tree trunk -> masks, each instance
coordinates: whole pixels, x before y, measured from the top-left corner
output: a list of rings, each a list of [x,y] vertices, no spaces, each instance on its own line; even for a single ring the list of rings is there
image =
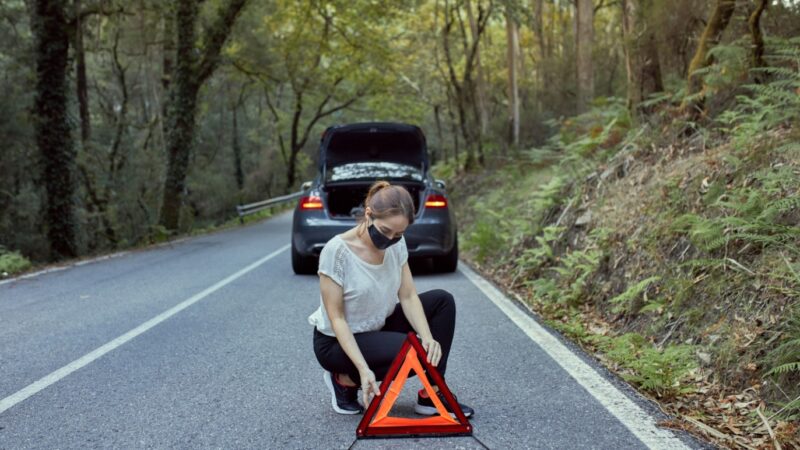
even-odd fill
[[[708,51],[719,43],[722,34],[727,27],[735,9],[736,0],[717,0],[712,13],[701,36],[694,56],[688,68],[688,87],[687,98],[682,106],[683,110],[696,120],[701,116],[705,108],[705,100],[702,92],[703,86],[702,76],[695,73],[701,69],[707,67],[713,63],[713,59],[708,57]]]
[[[302,146],[299,141],[299,134],[300,120],[302,116],[303,108],[303,91],[295,91],[295,107],[290,130],[290,153],[287,176],[287,183],[286,190],[291,191],[295,184],[296,178],[296,163],[297,155],[302,148]]]
[[[627,78],[627,105],[632,117],[636,117],[635,111],[638,104],[642,101],[641,90],[641,72],[639,67],[638,42],[639,37],[636,33],[639,27],[639,6],[635,0],[621,0],[622,16],[622,27],[625,56],[625,62]]]
[[[238,131],[237,111],[239,104],[237,102],[232,109],[232,147],[234,159],[235,172],[235,176],[239,192],[243,191],[244,183],[244,178],[241,159],[241,150],[239,142]]]
[[[768,0],[758,0],[758,4],[748,17],[748,25],[753,43],[751,62],[752,68],[763,67],[766,65],[763,57],[764,53],[764,41],[760,25],[761,16],[768,6],[769,2]],[[763,73],[756,75],[756,82],[761,82]]]
[[[487,133],[488,125],[488,110],[486,106],[486,85],[484,72],[480,58],[480,46],[479,42],[481,33],[476,22],[472,9],[470,0],[466,0],[465,5],[466,8],[473,45],[477,45],[475,56],[476,79],[475,84],[475,93],[479,115],[479,124],[482,136]]]
[[[89,103],[87,87],[85,56],[83,41],[83,23],[81,17],[81,0],[74,0],[75,22],[75,30],[74,47],[76,62],[76,92],[79,105],[79,109],[81,136],[81,142],[84,147],[90,138],[91,128],[89,109]]]
[[[663,91],[663,83],[655,34],[651,25],[647,23],[646,12],[650,5],[649,0],[622,0],[622,23],[627,79],[627,104],[632,116],[636,117],[639,110],[639,104],[653,93]]]
[[[193,143],[197,96],[199,88],[196,83],[195,68],[197,64],[195,47],[196,37],[195,29],[199,6],[197,2],[177,0],[175,7],[175,23],[177,34],[177,43],[176,64],[169,83],[169,94],[166,115],[166,145],[168,157],[168,164],[161,212],[160,223],[168,230],[178,229],[191,147]]]
[[[534,0],[533,10],[534,9],[533,25],[532,27],[536,35],[540,55],[540,59],[538,65],[537,70],[539,77],[540,86],[547,86],[548,79],[547,74],[549,69],[547,62],[549,59],[548,47],[544,31],[544,9],[543,0]]]
[[[437,134],[437,145],[441,152],[443,156],[445,164],[449,163],[448,162],[448,153],[444,141],[441,120],[441,107],[438,103],[433,106],[434,111],[434,115]]]
[[[168,230],[177,230],[179,225],[180,212],[183,201],[190,154],[194,140],[195,120],[198,93],[201,86],[215,70],[219,62],[219,55],[237,17],[247,0],[231,0],[220,5],[212,23],[208,25],[202,39],[202,55],[196,47],[196,28],[199,11],[199,3],[194,1],[175,0],[175,25],[177,33],[177,48],[175,69],[170,84],[166,121],[166,144],[168,163],[159,223]]]
[[[457,174],[460,170],[459,149],[459,137],[458,128],[456,116],[453,110],[453,105],[454,101],[453,96],[450,89],[447,89],[448,109],[447,107],[448,116],[450,120],[451,132],[453,139],[454,156],[456,172]]]
[[[75,151],[68,122],[67,103],[67,66],[69,45],[64,0],[35,0],[32,22],[35,37],[36,79],[36,92],[34,106],[36,140],[43,164],[43,175],[47,196],[45,215],[52,259],[60,259],[78,256],[74,207],[74,199],[76,190],[75,169]]]
[[[544,107],[543,94],[544,90],[550,85],[550,75],[552,68],[550,61],[550,46],[547,33],[545,35],[545,17],[544,0],[533,0],[533,23],[531,27],[536,35],[536,39],[539,49],[539,59],[534,65],[537,77],[535,81],[537,85],[534,90],[536,114],[540,115]]]
[[[642,66],[642,99],[644,100],[653,93],[660,92],[664,90],[663,80],[661,70],[658,47],[654,28],[648,25],[648,30],[645,35],[646,37],[644,42]]]
[[[507,8],[506,13],[507,49],[508,73],[508,94],[509,98],[508,139],[509,144],[515,147],[519,145],[519,134],[520,130],[519,123],[520,108],[519,101],[519,94],[517,76],[517,59],[518,37],[518,31],[517,24]]]
[[[457,112],[457,125],[462,137],[464,138],[464,144],[466,148],[466,156],[464,164],[464,168],[468,170],[474,162],[473,145],[467,122],[467,117],[465,109],[466,95],[464,91],[471,88],[468,83],[467,77],[469,73],[469,63],[464,69],[465,77],[459,81],[451,54],[450,41],[450,34],[453,26],[456,19],[452,16],[460,15],[457,4],[450,8],[448,2],[445,2],[445,22],[442,33],[443,50],[448,71],[449,79],[448,96],[451,107],[450,110],[451,117],[455,118]],[[457,167],[460,163],[458,156],[458,145],[456,145],[456,161]],[[456,126],[455,120],[453,121],[454,127]],[[455,106],[456,112],[452,111]],[[467,46],[464,45],[466,51]]]
[[[172,3],[169,2],[164,5],[166,12],[163,18],[162,57],[162,79],[161,77],[162,92],[166,98],[161,105],[161,118],[162,138],[165,138],[167,131],[166,116],[167,118],[167,109],[169,105],[169,95],[171,82],[174,72],[175,50],[175,14]]]
[[[576,21],[577,26],[576,30],[577,40],[576,54],[577,64],[577,81],[578,85],[577,106],[577,112],[582,113],[588,110],[589,105],[594,96],[593,69],[592,58],[593,32],[593,23],[594,9],[592,0],[577,0]]]
[[[476,85],[474,76],[480,41],[491,13],[492,3],[485,11],[479,4],[476,22],[476,38],[470,39],[463,21],[458,4],[449,7],[449,3],[445,1],[445,23],[442,31],[443,47],[449,79],[449,84],[452,91],[452,99],[457,109],[460,128],[464,139],[467,152],[463,167],[467,172],[476,164],[475,149],[478,155],[477,162],[483,165],[484,159],[480,121],[481,112],[476,95]],[[456,74],[455,64],[452,57],[449,39],[452,27],[457,20],[460,29],[465,60],[460,77]]]

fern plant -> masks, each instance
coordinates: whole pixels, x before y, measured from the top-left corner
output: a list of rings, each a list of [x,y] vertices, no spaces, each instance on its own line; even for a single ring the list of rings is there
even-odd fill
[[[750,44],[740,40],[727,44],[721,44],[716,46],[709,50],[708,54],[715,62],[715,63],[694,72],[695,75],[702,76],[705,89],[703,95],[712,95],[719,91],[735,88],[740,83],[743,76],[746,77],[749,65],[747,44]]]
[[[612,310],[615,313],[625,312],[623,313],[636,313],[631,309],[634,302],[639,296],[643,292],[653,283],[660,280],[661,276],[651,276],[629,287],[622,293],[616,296],[609,301],[615,305]]]
[[[753,187],[737,188],[723,194],[710,204],[710,209],[718,214],[710,218],[691,213],[680,216],[672,225],[673,230],[687,234],[694,245],[701,250],[711,253],[723,248],[736,241],[742,246],[750,244],[761,248],[774,247],[797,254],[798,250],[794,243],[800,238],[800,225],[783,219],[790,213],[800,208],[800,198],[796,193],[800,188],[800,181],[789,166],[762,170],[752,175],[754,180]]]
[[[489,257],[493,256],[503,245],[508,236],[503,232],[498,229],[496,219],[491,215],[484,215],[472,226],[472,230],[466,234],[464,241],[464,246],[465,250],[474,250],[476,253],[475,257],[478,262],[482,264],[487,261]]]
[[[634,375],[629,376],[628,379],[638,384],[644,389],[653,393],[658,397],[670,397],[694,391],[691,386],[683,383],[691,371],[696,365],[692,347],[687,345],[679,345],[675,346],[669,346],[662,350],[649,346],[644,348],[640,356],[631,363],[631,368],[635,371]]]
[[[553,277],[540,277],[525,281],[523,284],[532,288],[535,298],[539,301],[545,303],[554,303],[570,305],[576,305],[582,303],[582,299],[590,277],[597,270],[602,253],[599,249],[580,251],[571,251],[562,257],[556,266],[548,268],[554,273]]]
[[[638,385],[644,390],[649,392],[658,397],[672,397],[693,391],[691,387],[684,382],[697,364],[693,354],[693,347],[689,345],[668,346],[661,350],[655,347],[642,336],[636,333],[627,333],[617,337],[593,336],[592,340],[603,350],[608,358],[631,371],[623,374],[623,378]]]
[[[565,229],[565,227],[548,226],[543,228],[541,234],[534,237],[538,245],[531,247],[525,249],[519,257],[515,261],[520,270],[529,273],[537,270],[553,259],[554,255],[552,243],[556,241],[560,235]]]
[[[800,37],[789,39],[768,39],[767,44],[767,58],[771,64],[767,67],[756,68],[751,71],[756,75],[766,76],[770,82],[759,84],[749,84],[744,86],[751,94],[737,96],[737,106],[721,114],[717,120],[722,125],[724,130],[732,134],[734,146],[741,151],[747,151],[762,132],[769,130],[783,123],[796,122],[800,117],[800,97],[796,94],[800,86]]]
[[[588,279],[598,268],[602,252],[596,249],[591,249],[580,251],[572,251],[566,254],[561,260],[561,264],[552,269],[558,274],[560,283],[563,288],[558,302],[572,305],[582,303],[582,298],[588,283]]]
[[[797,384],[800,379],[800,311],[796,310],[786,326],[785,333],[789,337],[778,346],[767,354],[766,359],[768,366],[772,368],[766,372],[765,376],[774,378],[782,384],[786,386],[794,386],[796,390],[800,390],[800,385]],[[800,416],[800,396],[797,399],[783,406],[784,415],[790,418]],[[800,392],[794,392],[793,395],[797,396]]]

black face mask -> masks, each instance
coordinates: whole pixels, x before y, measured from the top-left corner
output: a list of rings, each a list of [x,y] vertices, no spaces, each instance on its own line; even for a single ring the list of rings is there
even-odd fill
[[[373,222],[368,228],[369,235],[374,245],[379,249],[383,250],[396,243],[399,242],[402,236],[396,237],[394,239],[390,239],[385,236],[376,228]]]

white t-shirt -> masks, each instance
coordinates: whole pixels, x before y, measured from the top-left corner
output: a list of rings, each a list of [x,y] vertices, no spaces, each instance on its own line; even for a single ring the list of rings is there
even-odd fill
[[[404,237],[398,242],[385,250],[383,262],[379,264],[370,264],[359,257],[340,236],[336,235],[327,242],[320,253],[318,274],[325,274],[343,288],[344,311],[346,320],[352,332],[356,333],[379,330],[384,326],[386,318],[393,312],[399,300],[398,293],[401,283],[402,267],[409,257]],[[316,311],[308,317],[308,322],[313,325],[322,333],[329,336],[335,336],[320,293],[320,305]]]

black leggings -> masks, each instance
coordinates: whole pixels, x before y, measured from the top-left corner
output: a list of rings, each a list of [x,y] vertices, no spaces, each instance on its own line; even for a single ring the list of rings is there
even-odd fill
[[[393,313],[387,318],[384,326],[381,330],[354,334],[357,344],[369,367],[374,373],[378,381],[383,380],[391,364],[397,355],[409,331],[414,331],[398,303]],[[436,370],[444,377],[445,371],[454,333],[456,308],[453,296],[445,290],[437,289],[418,294],[422,304],[433,338],[440,343],[443,353]],[[358,370],[341,347],[336,337],[324,335],[314,328],[313,346],[316,357],[323,368],[331,372],[348,374],[355,383],[360,386],[360,378]]]

